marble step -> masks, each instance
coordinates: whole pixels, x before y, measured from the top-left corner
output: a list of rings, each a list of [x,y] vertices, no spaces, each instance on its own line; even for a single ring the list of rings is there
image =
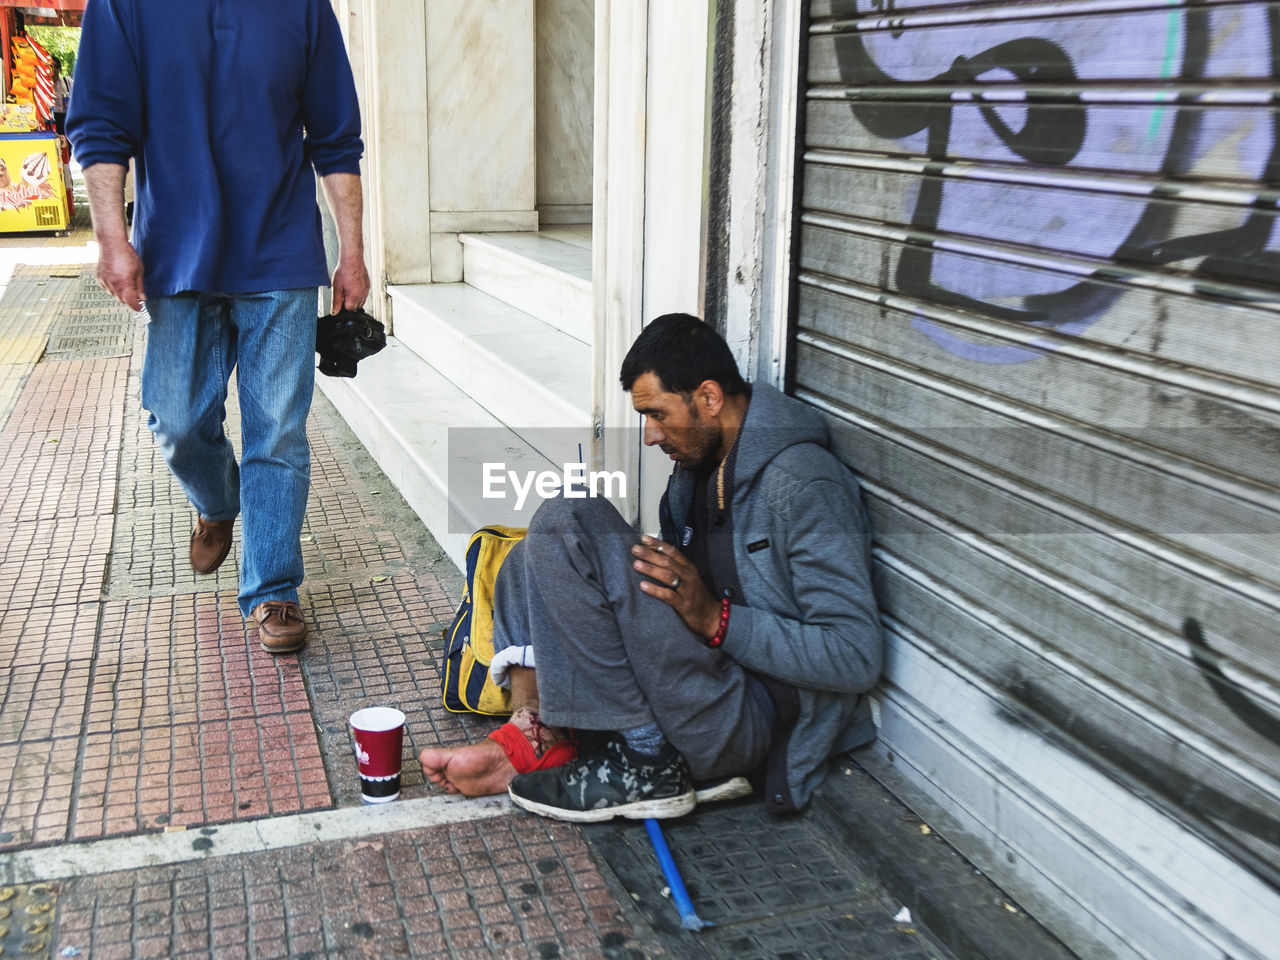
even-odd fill
[[[591,348],[586,344],[466,283],[394,286],[390,288],[396,337],[504,424],[550,456],[562,456],[565,438],[552,436],[552,432],[574,433],[579,443],[589,435],[591,424]]]
[[[531,478],[562,474],[563,467],[539,453],[394,336],[382,352],[360,363],[358,375],[353,380],[316,376],[317,384],[455,564],[463,567],[467,542],[474,529],[493,522],[525,527],[541,499]],[[516,486],[527,491],[522,503]]]
[[[590,223],[582,224],[543,225],[538,232],[540,236],[558,240],[588,249],[592,248],[592,228]]]
[[[580,232],[560,228],[545,232],[462,234],[459,238],[463,245],[463,281],[585,343],[591,343],[594,305],[591,276],[592,253],[589,245],[581,242]]]

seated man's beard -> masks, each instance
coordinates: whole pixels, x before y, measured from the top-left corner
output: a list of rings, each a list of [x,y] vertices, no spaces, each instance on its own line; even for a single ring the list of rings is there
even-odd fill
[[[718,426],[709,426],[701,425],[691,428],[689,452],[685,464],[688,468],[697,469],[704,466],[715,457],[723,438],[723,428]]]

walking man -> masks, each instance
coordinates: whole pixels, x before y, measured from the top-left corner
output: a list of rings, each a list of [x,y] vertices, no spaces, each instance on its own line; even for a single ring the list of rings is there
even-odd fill
[[[166,461],[198,513],[190,544],[190,564],[200,574],[214,573],[230,550],[235,517],[243,516],[239,603],[268,653],[289,653],[304,646],[307,626],[297,598],[304,571],[299,540],[311,478],[305,423],[313,396],[317,287],[329,284],[314,177],[319,173],[339,234],[339,258],[332,280],[332,312],[363,305],[371,285],[363,262],[360,117],[352,75],[336,19],[327,0],[94,0],[86,9],[67,129],[76,157],[84,169],[99,254],[97,278],[122,304],[149,313],[141,400]],[[236,370],[243,450],[239,465],[223,428],[228,380]],[[125,223],[123,189],[130,158],[136,162],[136,200],[131,244]]]

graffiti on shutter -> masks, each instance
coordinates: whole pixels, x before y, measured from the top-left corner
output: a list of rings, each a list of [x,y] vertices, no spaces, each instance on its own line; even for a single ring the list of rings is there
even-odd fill
[[[1066,2],[945,4],[926,0],[815,0],[811,2],[792,390],[827,414],[836,449],[862,476],[877,533],[881,595],[891,634],[991,686],[998,721],[1036,733],[1203,840],[1273,891],[1280,891],[1280,376],[1280,90],[1280,9],[1269,3]],[[1227,930],[1239,921],[1205,892],[1206,940],[1248,953]],[[1153,855],[1143,869],[1178,890]],[[929,702],[945,721],[947,704]]]

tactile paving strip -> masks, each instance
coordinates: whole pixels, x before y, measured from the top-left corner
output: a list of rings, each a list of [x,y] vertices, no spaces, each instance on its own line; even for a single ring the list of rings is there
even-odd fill
[[[642,823],[619,821],[585,828],[590,843],[600,852],[634,904],[660,935],[673,955],[738,960],[761,960],[845,957],[853,943],[858,955],[883,960],[930,960],[949,956],[916,928],[893,920],[899,906],[841,848],[817,817],[771,818],[758,800],[750,799],[734,803],[700,806],[692,815],[663,823],[664,834],[699,917],[716,925],[696,933],[683,930],[674,903],[662,893],[662,872]]]
[[[130,960],[134,958],[373,957],[432,958],[436,960],[554,960],[639,960],[667,955],[651,936],[626,922],[576,830],[533,817],[515,816],[276,851],[193,861],[183,865],[67,881],[61,893],[56,952],[79,951],[93,960]],[[193,843],[216,855],[219,836],[213,829],[192,836]]]
[[[28,958],[32,960],[45,960],[51,956],[58,895],[57,886],[45,883],[0,887],[0,956]]]

